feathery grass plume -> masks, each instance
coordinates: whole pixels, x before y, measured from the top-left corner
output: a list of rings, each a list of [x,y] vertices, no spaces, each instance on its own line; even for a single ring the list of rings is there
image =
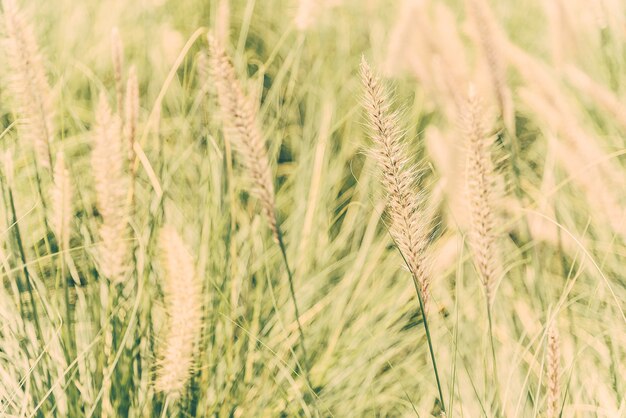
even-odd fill
[[[513,135],[515,135],[515,118],[511,94],[506,81],[505,67],[503,65],[499,50],[498,37],[503,36],[494,23],[494,19],[488,5],[484,0],[468,0],[469,4],[469,8],[473,16],[481,45],[489,70],[493,86],[494,93],[506,128]]]
[[[275,196],[272,176],[267,152],[257,117],[258,105],[254,99],[246,96],[237,78],[231,62],[223,47],[213,35],[209,34],[210,59],[217,92],[218,100],[223,119],[225,135],[238,153],[254,186],[253,192],[260,202],[276,241],[280,240],[275,211]]]
[[[560,372],[560,341],[557,327],[555,323],[552,323],[548,329],[547,356],[547,389],[548,393],[547,408],[547,418],[554,418],[558,417],[560,408],[560,380],[559,376]]]
[[[43,168],[51,169],[51,158],[49,146],[54,134],[53,117],[53,106],[50,88],[45,72],[44,61],[38,47],[33,28],[16,4],[15,0],[2,0],[5,36],[2,44],[6,52],[9,78],[8,89],[15,103],[20,136],[34,147],[38,165]]]
[[[465,178],[469,217],[469,240],[474,262],[485,291],[488,320],[493,372],[493,385],[495,394],[497,411],[495,415],[500,415],[502,406],[499,391],[497,359],[496,350],[493,333],[492,307],[495,296],[495,287],[501,270],[500,259],[496,244],[494,203],[495,191],[495,172],[492,157],[493,139],[484,128],[484,115],[480,100],[475,92],[474,87],[470,86],[467,102],[461,118],[466,144],[466,169]]]
[[[202,323],[202,303],[201,294],[202,286],[194,267],[194,261],[186,245],[175,229],[170,226],[165,226],[160,233],[160,247],[165,275],[163,285],[163,289],[168,320],[167,330],[160,353],[157,377],[155,385],[158,390],[175,397],[183,391],[192,371],[194,360],[194,354],[196,343],[201,333]]]
[[[300,320],[300,313],[296,297],[292,271],[289,265],[286,249],[276,218],[275,195],[270,165],[261,130],[260,123],[257,117],[258,105],[254,99],[246,96],[239,81],[236,76],[234,68],[228,56],[219,41],[212,35],[208,34],[210,62],[217,93],[219,106],[222,113],[224,128],[225,140],[232,144],[242,161],[254,186],[252,192],[261,203],[262,209],[266,217],[274,239],[281,251],[288,277],[290,295],[292,302],[304,359],[303,373],[309,387],[312,387],[306,363],[308,357],[303,329]]]
[[[475,264],[485,289],[486,296],[489,304],[493,303],[494,291],[500,269],[500,264],[496,246],[494,202],[495,193],[494,189],[495,173],[492,158],[493,141],[486,131],[483,125],[483,112],[480,100],[471,86],[466,106],[462,120],[466,144],[466,189],[470,218],[469,225],[470,229],[469,238]]]
[[[66,167],[65,160],[63,153],[59,152],[56,157],[54,172],[54,185],[51,196],[52,208],[52,226],[60,246],[61,250],[69,250],[70,228],[70,224],[72,217],[72,187],[69,172]]]
[[[115,86],[116,92],[117,114],[121,117],[123,109],[123,74],[122,76],[123,68],[123,46],[118,28],[114,27],[111,31],[111,49]]]
[[[137,76],[135,67],[133,65],[129,71],[125,94],[125,101],[124,134],[128,149],[128,158],[130,163],[132,163],[134,159],[134,153],[133,149],[137,134],[137,130],[139,114],[139,92]]]
[[[421,293],[426,305],[428,298],[430,280],[427,267],[426,252],[428,244],[428,227],[425,223],[426,216],[421,203],[423,198],[416,191],[416,170],[409,163],[402,140],[402,134],[398,124],[398,114],[390,110],[390,97],[378,78],[372,72],[364,57],[361,62],[361,76],[365,91],[364,106],[367,112],[374,145],[371,152],[380,168],[382,183],[386,190],[388,202],[387,209],[390,221],[389,230],[409,269],[419,284]]]
[[[122,281],[126,273],[129,256],[129,249],[127,231],[129,213],[127,205],[128,179],[124,169],[126,159],[123,152],[123,143],[119,117],[112,114],[105,94],[101,92],[96,114],[96,121],[93,134],[92,167],[95,183],[97,207],[102,219],[99,231],[101,240],[98,253],[101,271],[110,280],[115,283]]]
[[[391,100],[386,89],[377,76],[373,74],[366,60],[362,57],[360,68],[361,77],[365,92],[363,104],[368,116],[374,144],[370,153],[378,164],[381,172],[381,181],[387,193],[387,210],[390,220],[389,231],[411,274],[414,282],[422,315],[422,322],[425,332],[439,396],[438,400],[442,416],[445,416],[445,404],[428,323],[427,307],[430,280],[428,264],[426,255],[429,241],[428,234],[428,216],[423,204],[423,197],[416,192],[416,171],[410,164],[402,140],[402,134],[399,126],[397,113],[390,110]]]

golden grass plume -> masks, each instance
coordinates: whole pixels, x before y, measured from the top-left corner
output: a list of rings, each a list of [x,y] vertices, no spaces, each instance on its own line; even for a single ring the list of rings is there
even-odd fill
[[[466,147],[466,196],[470,218],[469,225],[469,240],[474,262],[483,284],[488,302],[492,304],[494,296],[494,289],[501,269],[499,256],[496,243],[494,202],[495,196],[495,172],[492,158],[493,138],[485,131],[483,110],[480,100],[471,87],[467,102],[462,118]]]
[[[371,154],[380,168],[381,180],[387,196],[387,211],[390,221],[389,230],[410,271],[419,285],[425,303],[428,299],[428,293],[430,281],[427,265],[428,227],[422,203],[423,196],[416,192],[416,172],[409,162],[402,139],[402,133],[399,126],[397,113],[390,110],[391,100],[387,91],[377,76],[373,74],[366,60],[362,58],[360,70],[365,93],[363,103],[372,133],[373,144]]]
[[[99,230],[101,240],[98,253],[101,270],[108,279],[117,283],[124,279],[128,268],[129,252],[128,231],[129,211],[127,203],[129,180],[125,168],[126,159],[123,150],[123,143],[119,117],[112,113],[105,94],[101,93],[96,112],[96,121],[93,134],[92,167],[95,184],[97,207],[102,219]]]
[[[201,283],[196,273],[193,259],[186,245],[176,230],[171,226],[166,225],[160,232],[160,247],[165,275],[163,283],[163,289],[168,320],[166,335],[163,341],[160,355],[156,381],[155,385],[158,390],[172,396],[176,396],[182,392],[192,371],[196,344],[201,332],[202,324],[202,316]]]
[[[217,93],[218,102],[222,115],[226,140],[230,141],[237,152],[254,186],[252,192],[259,200],[270,227],[277,241],[279,236],[275,211],[275,195],[271,170],[266,148],[257,114],[258,110],[258,104],[253,98],[246,96],[240,83],[230,60],[223,47],[215,37],[209,34],[208,38],[209,44],[210,62]]]

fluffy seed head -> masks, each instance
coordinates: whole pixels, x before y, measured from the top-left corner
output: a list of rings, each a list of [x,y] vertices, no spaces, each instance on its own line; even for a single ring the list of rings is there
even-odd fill
[[[398,115],[390,110],[390,98],[381,82],[372,72],[364,58],[361,63],[361,76],[365,91],[364,105],[372,133],[373,145],[370,152],[381,170],[381,181],[385,189],[388,201],[387,208],[390,222],[389,230],[410,271],[418,282],[425,303],[428,298],[428,291],[430,280],[427,270],[426,252],[428,244],[428,228],[422,202],[423,197],[416,192],[416,174],[408,160],[402,140],[402,134],[398,126]]]
[[[494,204],[494,186],[495,174],[492,159],[491,149],[493,145],[492,140],[487,134],[483,125],[483,111],[479,99],[471,88],[468,99],[462,119],[467,150],[466,157],[466,189],[470,223],[469,239],[475,264],[485,289],[486,295],[489,303],[493,303],[493,290],[498,278],[499,270],[499,258],[496,247]]]
[[[196,343],[201,333],[202,321],[201,284],[194,267],[194,261],[182,239],[174,228],[166,225],[160,233],[160,247],[165,275],[163,283],[163,289],[168,320],[166,334],[161,348],[156,385],[157,390],[172,396],[177,396],[183,391],[192,371],[193,366]]]
[[[113,282],[121,282],[125,275],[130,248],[128,244],[128,230],[129,212],[126,201],[128,190],[128,176],[124,168],[126,159],[124,154],[119,117],[112,114],[105,94],[101,93],[96,113],[96,120],[93,136],[92,166],[95,183],[97,207],[102,219],[100,227],[100,235],[101,241],[99,249],[100,268],[104,275]]]
[[[54,133],[53,118],[53,107],[50,88],[45,72],[43,58],[39,50],[32,26],[18,8],[14,0],[3,0],[4,35],[3,46],[6,54],[9,71],[8,90],[15,104],[16,113],[19,120],[18,127],[21,138],[34,147],[38,165],[43,168],[51,169],[51,158],[49,148]]]
[[[278,240],[278,232],[275,211],[275,198],[272,174],[266,149],[257,115],[258,105],[255,100],[245,95],[228,56],[215,37],[209,35],[210,62],[216,87],[218,102],[222,115],[226,140],[231,142],[248,174],[254,187],[252,191],[261,203],[263,211],[276,240]]]

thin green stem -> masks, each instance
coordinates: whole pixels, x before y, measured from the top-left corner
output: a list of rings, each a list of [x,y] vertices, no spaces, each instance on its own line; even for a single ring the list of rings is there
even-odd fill
[[[422,321],[424,328],[426,336],[429,349],[430,356],[434,372],[441,405],[441,409],[444,416],[445,416],[446,412],[443,393],[439,375],[433,347],[432,340],[430,332],[426,313],[424,305],[423,299],[418,281],[414,274],[412,274],[412,278],[418,299],[420,308],[422,315]]]
[[[492,310],[489,301],[487,301],[487,310],[489,334],[491,350],[492,358],[493,375],[495,391],[497,413],[498,417],[502,415],[502,408],[500,395],[499,391],[498,376],[499,376],[498,371],[496,356],[495,346],[493,332],[493,327]]]
[[[64,344],[65,344],[66,360],[70,363],[74,353],[74,346],[73,342],[75,341],[74,335],[71,323],[71,312],[70,295],[69,282],[66,277],[65,249],[61,246],[60,249],[59,270],[60,278],[63,287],[65,307],[65,326],[66,332]]]
[[[313,387],[310,380],[308,368],[308,354],[306,348],[305,338],[300,319],[300,312],[298,306],[293,280],[293,274],[289,264],[285,246],[280,228],[277,225],[277,239],[288,276],[290,294],[294,308],[297,326],[298,327],[300,343],[303,355],[302,367],[302,371],[309,387],[313,390]]]
[[[33,318],[35,323],[36,332],[42,346],[43,347],[47,346],[39,319],[38,311],[30,275],[27,265],[28,265],[20,231],[13,193],[11,188],[9,185],[8,190],[9,204],[11,212],[13,229],[18,251],[23,268],[23,272],[27,291],[29,295]],[[45,372],[48,387],[51,387],[51,379],[49,371],[47,369]],[[54,404],[54,396],[53,394],[51,403]]]

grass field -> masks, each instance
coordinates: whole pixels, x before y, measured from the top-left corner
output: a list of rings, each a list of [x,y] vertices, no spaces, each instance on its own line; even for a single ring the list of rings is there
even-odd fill
[[[626,417],[626,3],[620,0],[397,0],[203,0],[71,1],[2,0],[0,94],[0,223],[0,417],[430,417]]]

